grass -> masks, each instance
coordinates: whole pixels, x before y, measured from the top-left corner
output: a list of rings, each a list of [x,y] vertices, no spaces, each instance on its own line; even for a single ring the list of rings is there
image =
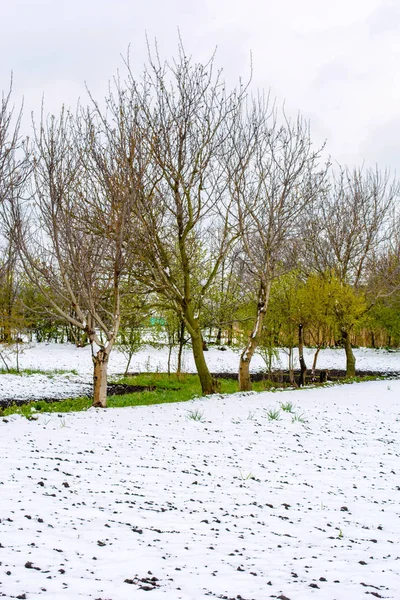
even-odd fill
[[[198,410],[191,410],[193,411],[188,411],[187,415],[187,419],[197,421],[203,422],[204,420],[204,414],[202,411]]]
[[[0,410],[0,416],[6,417],[12,414],[20,414],[27,417],[31,417],[33,408],[35,412],[52,413],[59,413],[76,412],[86,410],[92,405],[92,399],[85,397],[82,398],[78,398],[62,400],[53,402],[39,401],[35,401],[29,404],[18,406],[14,404],[6,408]]]
[[[267,410],[266,414],[268,418],[268,420],[272,421],[273,420],[280,420],[281,418],[279,409],[271,409]]]
[[[240,478],[240,479],[244,481],[249,480],[255,480],[254,474],[250,472],[247,474],[243,474],[241,470],[239,470]]]
[[[144,391],[137,393],[109,396],[107,402],[107,408],[150,405],[179,402],[184,402],[194,398],[202,396],[200,383],[196,375],[183,374],[179,378],[175,375],[170,375],[159,373],[144,373],[139,375],[119,378],[117,383],[121,383],[156,388],[151,391]],[[12,405],[0,410],[0,416],[6,417],[12,414],[20,414],[29,418],[34,413],[63,413],[83,411],[89,409],[92,405],[92,399],[87,397],[82,397],[52,402],[47,402],[43,400],[20,406]],[[220,379],[220,394],[229,394],[239,392],[237,379]],[[272,391],[277,391],[281,389],[277,383],[264,380],[253,383],[253,390],[258,392],[267,390]],[[40,374],[50,375],[77,373],[73,371],[67,371],[60,369],[49,371],[27,369],[20,372],[21,375]],[[381,379],[376,377],[356,378],[323,385],[331,385]],[[280,420],[280,410],[268,410],[267,415],[269,420]],[[289,401],[281,404],[281,409],[289,413],[293,411],[293,404]],[[294,420],[304,422],[303,415],[295,415]],[[249,413],[249,419],[254,419],[254,414]]]
[[[387,376],[373,375],[366,375],[364,376],[356,376],[335,381],[335,383],[342,384],[360,383],[365,382],[372,381],[376,381],[385,380],[389,378]]]
[[[308,423],[307,422],[304,413],[295,413],[292,418],[292,423],[298,422],[304,424]]]
[[[11,367],[7,369],[3,367],[0,367],[0,374],[3,375],[10,374],[23,376],[36,375],[36,374],[45,375],[50,378],[59,375],[72,374],[78,376],[77,370],[73,369],[69,370],[61,369],[43,370],[37,369],[22,369],[18,370],[15,368]]]
[[[253,382],[253,389],[257,391],[272,391],[270,392],[280,391],[284,389],[293,389],[293,385],[288,382],[279,382],[267,379],[259,382]],[[256,389],[256,383],[259,383],[260,389]]]
[[[281,409],[285,412],[293,413],[294,406],[292,402],[288,401],[280,404]]]
[[[158,404],[188,401],[193,398],[202,396],[200,383],[196,375],[181,375],[178,379],[175,375],[170,376],[159,373],[146,373],[139,375],[119,378],[118,383],[156,388],[152,391],[145,391],[129,394],[109,396],[107,400],[107,408]],[[32,408],[38,412],[52,412],[61,413],[83,411],[91,407],[92,403],[91,398],[83,397],[52,402],[35,401],[28,405],[17,406],[13,405],[0,411],[0,416],[7,416],[11,414],[21,414],[28,417],[32,415]],[[222,379],[220,392],[224,394],[230,394],[238,391],[238,384],[236,380]]]

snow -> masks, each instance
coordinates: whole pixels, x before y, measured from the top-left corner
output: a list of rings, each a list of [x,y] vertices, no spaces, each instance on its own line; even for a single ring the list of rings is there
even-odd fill
[[[349,600],[373,597],[398,599],[400,595],[400,479],[399,475],[400,431],[400,381],[394,380],[297,391],[252,393],[196,399],[192,402],[133,408],[97,410],[60,415],[39,413],[37,421],[29,421],[17,415],[0,420],[0,590],[4,598],[135,600],[150,597],[154,600],[194,600],[206,598]],[[281,420],[269,420],[267,411],[291,402],[294,414],[281,410]],[[302,415],[301,420],[293,420],[293,414]]]
[[[27,345],[19,357],[20,369],[37,369],[48,371],[56,369],[70,371],[75,370],[78,375],[70,373],[48,377],[44,375],[32,375],[28,377],[9,375],[0,375],[0,399],[16,399],[65,398],[91,393],[93,370],[90,346],[78,348],[72,344],[37,343]],[[390,373],[400,373],[400,351],[373,350],[362,348],[354,350],[357,362],[356,366],[358,371],[371,370]],[[129,370],[140,372],[154,371],[167,372],[168,353],[166,349],[147,346],[134,355]],[[214,347],[205,353],[207,364],[213,373],[229,372],[237,374],[241,349],[222,351]],[[320,351],[317,368],[330,369],[345,369],[345,355],[343,349],[325,349]],[[127,363],[125,356],[117,349],[113,349],[110,356],[109,371],[111,376],[123,373]],[[193,356],[190,348],[185,348],[182,361],[183,371],[196,372]],[[256,354],[251,361],[251,371],[256,372],[266,368],[262,358]],[[278,360],[274,364],[274,368],[287,368],[287,355],[281,349]],[[307,366],[311,368],[314,350],[307,347],[304,353]],[[173,354],[171,366],[172,370],[176,369],[177,354]],[[15,356],[9,355],[10,366],[15,366]]]
[[[76,397],[91,394],[93,386],[89,381],[89,379],[71,374],[55,375],[48,376],[44,374],[36,374],[25,376],[9,374],[0,375],[0,400],[22,400],[26,399],[39,400],[44,398],[49,399],[59,399]]]
[[[80,349],[72,344],[37,343],[28,345],[20,357],[20,366],[25,369],[32,368],[47,370],[56,369],[75,370],[82,376],[92,375],[92,363],[90,345]],[[354,349],[357,369],[394,372],[400,371],[400,350],[375,350],[364,348]],[[130,369],[134,371],[158,371],[166,372],[168,353],[166,348],[156,348],[146,345],[143,349],[134,354]],[[204,355],[211,371],[216,372],[237,372],[241,349],[228,349],[222,351],[215,347],[211,347]],[[321,349],[318,359],[318,368],[331,369],[345,369],[345,354],[343,349]],[[127,361],[123,354],[115,347],[110,355],[109,372],[113,374],[124,372]],[[190,348],[185,348],[183,354],[183,361],[185,369],[189,372],[195,372],[195,366],[193,356]],[[262,369],[266,366],[261,357],[256,354],[252,360],[251,366],[253,373]],[[287,368],[287,356],[284,351],[279,350],[279,359],[275,362],[274,367]],[[307,364],[310,368],[315,350],[311,348],[305,348],[304,355]],[[176,353],[173,353],[172,368],[176,367]]]
[[[27,399],[38,400],[42,398],[69,398],[82,395],[90,394],[92,387],[93,368],[90,347],[78,348],[72,344],[40,344],[28,344],[19,357],[20,369],[39,369],[45,371],[51,371],[55,369],[69,371],[75,370],[78,374],[67,373],[62,375],[52,374],[50,378],[45,375],[33,375],[22,377],[15,375],[0,375],[0,400],[10,399],[19,400]],[[400,351],[372,350],[364,348],[354,350],[357,361],[357,371],[371,370],[390,373],[400,373]],[[168,353],[166,349],[147,346],[134,355],[129,370],[141,372],[152,371],[167,372]],[[206,362],[213,373],[237,373],[239,364],[240,349],[222,351],[217,348],[211,348],[206,354]],[[344,349],[327,349],[321,351],[318,358],[318,368],[329,369],[345,369]],[[111,376],[124,373],[127,359],[118,349],[113,349],[110,356],[109,371]],[[184,371],[191,373],[197,372],[190,347],[183,351],[182,363]],[[251,372],[256,372],[266,368],[262,358],[256,354],[251,361]],[[274,368],[287,368],[287,355],[281,349],[278,360],[274,362]],[[311,367],[314,350],[306,347],[304,354],[307,366]],[[176,368],[176,354],[172,355],[171,370]],[[15,366],[15,356],[9,355],[10,366]]]

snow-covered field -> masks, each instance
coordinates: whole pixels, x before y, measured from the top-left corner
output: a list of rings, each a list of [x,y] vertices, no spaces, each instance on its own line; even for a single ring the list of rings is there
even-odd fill
[[[21,369],[33,369],[50,370],[54,369],[75,370],[79,375],[54,375],[50,378],[43,375],[33,375],[26,377],[11,375],[0,375],[0,399],[16,399],[65,398],[91,393],[92,365],[90,347],[78,348],[71,344],[48,344],[42,343],[29,345],[25,348],[19,359]],[[354,350],[357,361],[357,371],[371,370],[391,373],[395,372],[400,373],[400,351],[373,350],[363,348]],[[129,371],[152,371],[167,372],[167,350],[146,347],[133,356]],[[205,356],[211,371],[215,373],[228,372],[237,373],[239,360],[239,350],[235,351],[229,350],[223,351],[211,347]],[[345,357],[343,349],[327,349],[321,351],[318,360],[318,368],[329,369],[345,369]],[[126,366],[126,357],[116,349],[111,352],[109,371],[111,375],[123,373]],[[183,371],[196,372],[191,349],[185,349],[183,359]],[[251,365],[253,373],[266,367],[260,356],[255,354]],[[282,350],[274,364],[275,368],[287,368],[287,356]],[[311,368],[314,349],[306,349],[305,354],[307,365]],[[174,353],[171,364],[172,371],[176,366],[176,356]],[[15,365],[15,355],[10,355],[9,360],[11,366]]]
[[[15,415],[0,422],[0,598],[20,598],[136,600],[149,597],[155,600],[195,600],[203,598],[307,600],[357,600],[365,597],[400,599],[400,381],[393,380],[308,390],[212,397],[184,403],[58,415],[40,414],[35,422]],[[293,420],[293,414],[281,410],[281,420],[269,420],[267,411],[290,401],[301,420]]]

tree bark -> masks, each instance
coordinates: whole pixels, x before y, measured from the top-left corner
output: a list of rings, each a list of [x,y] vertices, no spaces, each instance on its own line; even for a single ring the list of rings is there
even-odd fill
[[[298,344],[299,354],[300,370],[299,383],[299,387],[304,386],[306,382],[306,377],[307,367],[304,358],[304,336],[303,325],[299,324],[298,328],[299,346]]]
[[[169,377],[171,373],[171,361],[172,351],[173,347],[171,343],[170,343],[168,347],[168,351],[167,368],[167,373]]]
[[[316,370],[317,361],[319,353],[321,349],[321,346],[318,346],[316,351],[314,355],[311,373],[312,379],[315,380]]]
[[[294,353],[292,345],[289,349],[288,363],[289,379],[290,384],[294,387],[297,387],[296,380],[295,382],[294,365]]]
[[[124,375],[124,377],[127,377],[129,369],[133,355],[133,352],[129,352],[128,359],[125,370]]]
[[[356,372],[355,371],[356,360],[351,347],[350,338],[349,332],[344,330],[343,333],[344,346],[346,355],[346,378],[355,377]]]
[[[218,390],[218,384],[217,380],[213,378],[208,368],[204,355],[204,343],[198,319],[194,315],[193,310],[189,302],[185,309],[184,316],[186,328],[189,333],[191,338],[193,354],[197,372],[201,386],[203,395],[210,395],[216,393]]]
[[[376,349],[376,344],[375,335],[374,331],[372,331],[370,332],[371,338],[371,344],[372,348]]]
[[[205,395],[210,395],[216,393],[218,390],[218,383],[212,376],[205,361],[202,336],[200,330],[199,330],[197,334],[191,334],[192,348],[197,371],[200,381],[202,389],[202,393]]]
[[[228,334],[227,345],[230,346],[232,345],[233,339],[233,324],[229,324],[228,330]]]
[[[106,347],[98,351],[97,353],[92,355],[94,370],[93,382],[94,382],[93,402],[93,406],[105,408],[107,405],[107,373],[109,354]]]
[[[248,342],[240,357],[239,370],[238,376],[239,380],[239,391],[251,391],[252,385],[250,375],[250,363],[253,356],[258,345],[267,308],[271,284],[270,283],[266,284],[261,283],[259,293],[257,312],[257,317],[251,334],[250,335]]]
[[[180,323],[179,332],[178,348],[177,367],[177,372],[176,372],[178,377],[180,376],[182,369],[182,358],[184,342],[185,328],[185,324],[183,318]]]

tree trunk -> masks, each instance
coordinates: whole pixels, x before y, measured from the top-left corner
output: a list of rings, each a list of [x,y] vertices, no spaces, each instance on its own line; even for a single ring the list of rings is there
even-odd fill
[[[171,374],[171,359],[173,347],[172,343],[169,343],[168,347],[168,351],[167,368],[167,373],[169,377]]]
[[[200,381],[202,389],[202,393],[205,395],[215,394],[218,390],[218,382],[212,376],[205,361],[202,336],[199,328],[198,334],[193,335],[191,334],[192,347],[196,368]]]
[[[311,373],[313,381],[315,380],[316,370],[317,361],[319,353],[321,349],[321,346],[318,346],[313,358],[313,361]]]
[[[94,383],[93,402],[93,406],[105,408],[107,404],[107,371],[109,356],[109,352],[106,348],[102,348],[97,353],[92,355],[92,357],[94,368],[94,375],[93,379]]]
[[[343,335],[344,345],[346,356],[346,378],[355,377],[355,368],[356,360],[351,347],[349,332],[343,330]]]
[[[129,352],[128,356],[128,360],[126,366],[125,372],[124,373],[124,377],[127,377],[129,369],[133,355],[133,352]]]
[[[204,355],[204,348],[205,344],[202,335],[198,319],[194,315],[193,310],[189,302],[185,309],[184,316],[186,329],[189,333],[191,338],[193,354],[197,372],[199,377],[203,395],[208,395],[216,393],[218,390],[218,383],[216,379],[214,379],[209,371]]]
[[[252,385],[250,375],[250,363],[253,356],[258,345],[264,319],[268,303],[271,284],[264,285],[263,282],[260,286],[257,311],[257,318],[247,344],[240,357],[239,370],[238,376],[239,380],[239,391],[249,391],[252,389]]]
[[[298,329],[299,345],[298,343],[299,354],[300,370],[299,383],[299,387],[304,386],[306,382],[306,377],[307,367],[304,358],[304,336],[303,325],[299,323]]]
[[[233,324],[230,324],[228,328],[228,334],[227,345],[230,346],[232,345],[233,339]]]
[[[374,331],[372,331],[370,332],[371,338],[371,342],[372,348],[376,349],[376,344],[375,335]]]
[[[297,387],[296,380],[295,382],[294,367],[294,355],[293,349],[292,345],[289,349],[288,362],[289,380],[290,384],[294,387]]]
[[[181,320],[179,332],[179,344],[178,348],[177,367],[177,376],[179,377],[181,373],[182,369],[182,358],[184,342],[185,328],[185,324],[183,320]]]

